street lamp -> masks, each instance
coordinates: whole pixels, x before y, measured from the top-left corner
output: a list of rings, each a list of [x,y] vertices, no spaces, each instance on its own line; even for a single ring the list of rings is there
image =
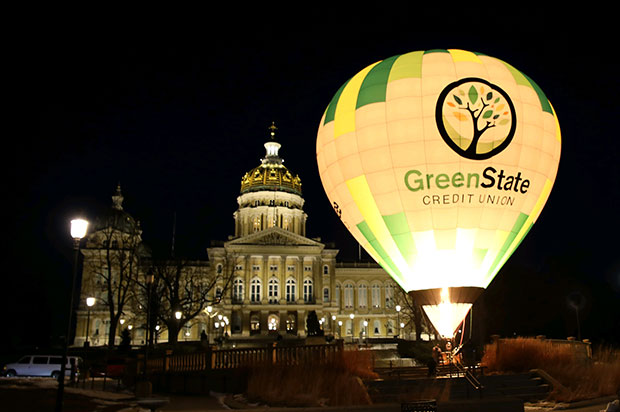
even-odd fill
[[[352,312],[349,316],[351,321],[351,341],[353,344],[354,336],[354,323],[353,321],[355,317],[355,314],[353,313]]]
[[[86,335],[86,339],[84,343],[84,347],[89,347],[89,339],[90,319],[90,315],[91,307],[95,305],[96,301],[97,300],[93,297],[90,297],[86,298],[86,304],[88,308],[87,310],[87,314]]]
[[[398,338],[400,338],[401,331],[400,320],[400,315],[401,307],[400,305],[396,305],[395,308],[397,312],[397,322],[399,326],[398,333]]]
[[[74,259],[73,268],[73,273],[70,294],[69,314],[67,327],[67,331],[64,342],[64,350],[62,359],[56,403],[56,411],[61,412],[63,404],[64,386],[67,359],[68,355],[68,347],[71,330],[73,314],[73,307],[75,284],[76,283],[79,255],[80,241],[86,234],[88,226],[88,221],[81,219],[73,219],[71,222],[70,232],[73,239]]]

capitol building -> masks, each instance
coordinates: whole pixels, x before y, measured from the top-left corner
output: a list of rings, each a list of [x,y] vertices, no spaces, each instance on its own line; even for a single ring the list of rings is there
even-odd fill
[[[306,216],[300,177],[284,166],[280,153],[281,146],[272,127],[264,145],[266,152],[258,165],[242,175],[237,210],[233,212],[234,234],[226,241],[214,242],[206,250],[207,260],[185,262],[180,270],[186,278],[180,282],[176,294],[195,294],[203,300],[184,307],[167,307],[165,297],[155,297],[161,316],[172,318],[176,312],[180,323],[175,331],[155,317],[151,318],[157,342],[168,342],[170,333],[178,333],[177,341],[195,341],[207,338],[210,342],[230,342],[240,345],[285,339],[302,339],[308,335],[307,317],[316,315],[324,334],[346,339],[393,337],[401,332],[396,302],[397,285],[381,267],[373,263],[344,263],[338,261],[338,250],[306,236]],[[82,279],[74,346],[83,346],[87,341],[90,346],[107,345],[111,329],[117,345],[121,340],[121,332],[126,330],[134,346],[145,343],[147,304],[142,298],[152,266],[156,260],[142,241],[142,232],[138,221],[124,210],[120,185],[112,197],[112,204],[108,212],[93,222],[81,249],[83,260]],[[188,302],[181,295],[176,302]]]

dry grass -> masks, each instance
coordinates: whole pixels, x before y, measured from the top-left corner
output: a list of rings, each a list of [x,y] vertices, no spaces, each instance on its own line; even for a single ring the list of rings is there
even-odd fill
[[[305,364],[296,366],[272,365],[253,369],[250,373],[248,381],[247,398],[253,401],[267,404],[271,406],[290,406],[359,405],[371,403],[361,379],[375,378],[376,374],[372,370],[373,363],[372,354],[368,351],[356,351],[342,351],[342,356],[327,364],[321,365]]]
[[[567,402],[616,394],[620,386],[620,351],[609,348],[600,348],[594,351],[592,360],[581,357],[568,345],[554,345],[548,341],[531,338],[502,339],[499,349],[493,344],[486,347],[482,362],[490,373],[520,373],[527,372],[533,369],[542,369],[562,385],[556,386],[550,395],[551,400]]]

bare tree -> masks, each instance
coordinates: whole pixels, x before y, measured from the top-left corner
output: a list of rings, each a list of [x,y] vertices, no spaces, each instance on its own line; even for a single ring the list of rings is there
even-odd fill
[[[401,306],[400,317],[400,321],[405,324],[405,328],[408,325],[413,327],[415,331],[415,340],[421,340],[421,334],[425,331],[430,333],[434,333],[434,329],[421,306],[406,292],[402,288],[398,287],[395,299],[397,304]]]
[[[203,312],[210,305],[214,305],[220,302],[225,292],[230,286],[232,279],[231,275],[226,276],[226,272],[218,273],[207,264],[178,258],[161,261],[151,261],[149,269],[153,274],[153,284],[148,286],[142,277],[137,283],[135,302],[139,308],[144,308],[143,312],[148,308],[150,315],[149,330],[153,332],[156,324],[160,322],[164,324],[168,331],[168,341],[173,345],[177,343],[179,331]],[[138,308],[134,313],[140,313]],[[154,332],[149,335],[154,336]]]
[[[118,325],[126,306],[131,298],[133,288],[140,272],[140,261],[149,254],[142,242],[140,224],[122,209],[123,198],[119,185],[114,196],[112,196],[113,206],[109,211],[96,221],[93,232],[88,236],[86,247],[81,250],[84,255],[83,295],[96,296],[98,304],[106,308],[109,318],[109,327],[107,335],[107,343],[109,347],[114,347]]]

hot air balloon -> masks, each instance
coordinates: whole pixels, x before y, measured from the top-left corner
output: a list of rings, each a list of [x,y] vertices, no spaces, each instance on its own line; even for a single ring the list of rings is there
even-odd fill
[[[538,85],[523,73],[499,59],[469,51],[449,49],[410,52],[377,62],[360,71],[339,89],[325,110],[319,125],[316,145],[318,170],[329,201],[352,235],[404,290],[410,293],[423,308],[440,334],[450,338],[475,301],[515,250],[538,217],[549,195],[558,170],[561,142],[559,124],[553,108]]]

